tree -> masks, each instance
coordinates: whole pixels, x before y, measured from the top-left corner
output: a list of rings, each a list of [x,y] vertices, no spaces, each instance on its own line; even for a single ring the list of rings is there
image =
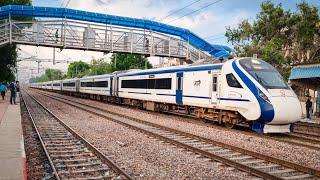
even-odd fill
[[[247,19],[239,23],[238,27],[234,28],[227,27],[225,34],[230,42],[234,45],[235,53],[238,57],[251,56],[255,53],[260,57],[274,66],[286,77],[288,77],[291,66],[295,64],[320,62],[320,21],[318,9],[304,2],[297,5],[298,11],[296,12],[286,11],[283,9],[281,4],[276,5],[268,1],[266,1],[261,4],[261,11],[257,16],[253,23],[249,23]]]
[[[148,68],[152,68],[152,66],[147,60],[147,59],[140,55],[124,54],[114,54],[111,58],[111,62],[109,63],[104,59],[93,59],[90,66],[90,71],[87,75],[98,75],[110,73],[117,71],[132,69],[144,69],[146,64]]]
[[[30,79],[30,83],[37,82],[42,82],[49,81],[58,80],[62,79],[62,72],[60,70],[54,69],[46,69],[44,74],[39,77],[34,78]]]
[[[110,64],[106,61],[104,61],[106,60],[102,58],[100,59],[93,59],[90,66],[90,75],[99,75],[113,72],[112,69],[112,64]]]
[[[147,59],[140,55],[133,54],[117,53],[115,54],[113,54],[111,58],[112,72],[114,71],[118,71],[132,69],[145,69],[145,67],[150,68],[152,68],[152,66],[148,61]]]
[[[61,70],[53,69],[46,69],[45,74],[45,75],[48,77],[49,81],[56,80],[60,80],[62,78],[62,74]]]
[[[68,78],[81,77],[89,73],[90,67],[91,66],[87,63],[81,61],[77,61],[77,62],[70,63],[68,67],[67,76]]]
[[[0,74],[1,74],[0,78],[0,82],[2,81],[6,81],[15,80],[14,71],[16,64],[17,53],[16,50],[16,46],[15,44],[11,44],[0,48],[0,55],[1,53],[0,60]],[[8,5],[8,4],[27,5],[31,5],[31,0],[1,0],[0,2],[0,6]],[[13,17],[13,19],[19,20],[23,20],[26,18],[21,18]]]

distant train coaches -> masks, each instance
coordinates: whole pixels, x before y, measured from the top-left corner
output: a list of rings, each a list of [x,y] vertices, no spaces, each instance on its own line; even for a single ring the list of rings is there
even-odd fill
[[[67,79],[60,82],[60,88],[57,87],[59,81],[30,84],[32,88],[49,89],[82,97],[88,97],[115,103],[129,105],[153,111],[166,112],[193,115],[199,118],[218,122],[226,126],[231,128],[240,123],[246,123],[250,125],[254,131],[261,133],[283,133],[290,132],[290,128],[291,124],[298,121],[301,117],[301,107],[298,98],[274,67],[262,60],[250,58],[242,58],[225,61],[224,63],[200,65],[189,65],[155,69],[143,70],[133,70],[96,76],[90,76],[78,79]],[[51,83],[51,86],[46,85]]]

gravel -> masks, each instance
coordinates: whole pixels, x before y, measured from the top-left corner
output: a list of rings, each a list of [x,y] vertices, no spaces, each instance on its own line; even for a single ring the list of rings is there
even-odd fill
[[[209,127],[199,124],[192,123],[188,122],[188,118],[164,114],[145,111],[127,107],[109,104],[102,103],[97,101],[88,100],[84,99],[74,98],[75,100],[79,101],[115,112],[127,115],[138,118],[165,126],[180,130],[211,139],[260,153],[288,161],[320,170],[320,151],[315,150],[287,143],[265,138],[263,136],[259,136],[259,137],[242,132],[238,130],[231,130],[224,128],[211,126]],[[53,94],[57,95],[56,93]]]
[[[169,144],[166,144],[138,132],[102,118],[45,97],[36,95],[40,101],[50,108],[56,115],[73,128],[90,142],[92,143],[123,168],[131,175],[135,178],[140,179],[250,179],[253,177],[245,173],[217,162],[212,162],[205,159],[199,158],[194,154],[177,148]]]

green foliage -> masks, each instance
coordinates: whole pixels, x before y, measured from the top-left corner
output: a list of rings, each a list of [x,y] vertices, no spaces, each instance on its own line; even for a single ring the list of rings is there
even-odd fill
[[[16,49],[16,45],[12,44],[13,45],[9,45],[0,48],[0,73],[0,82],[5,81],[10,81],[15,80],[14,71],[16,63],[17,53]],[[2,6],[10,4],[29,5],[31,5],[31,0],[1,0],[0,2],[0,6]],[[24,20],[24,18],[16,18],[14,19]]]
[[[152,68],[152,66],[147,60],[147,59],[140,55],[132,54],[116,53],[118,54],[113,54],[111,58],[112,70],[110,71],[117,71],[133,69],[145,69],[145,66],[147,66],[147,69]]]
[[[15,79],[15,77],[13,73],[15,67],[16,61],[17,56],[16,45],[10,45],[0,48],[0,52],[1,56],[0,57],[0,82],[5,81],[10,81]]]
[[[235,46],[235,52],[238,57],[251,56],[254,54],[270,63],[277,68],[286,78],[292,65],[303,63],[313,63],[320,62],[320,25],[319,10],[305,2],[303,2],[297,5],[298,11],[294,12],[284,10],[281,4],[275,5],[270,1],[266,1],[261,4],[261,10],[252,24],[250,24],[247,19],[243,21],[235,28],[227,27],[225,34],[230,42]]]
[[[71,63],[68,68],[68,72],[66,76],[65,75],[66,78],[81,77],[89,75],[99,75],[104,74],[111,73],[115,71],[119,71],[131,69],[144,69],[146,64],[148,68],[152,68],[152,66],[147,60],[147,59],[140,55],[126,54],[114,54],[111,58],[111,62],[109,63],[104,59],[93,59],[90,65],[86,63],[80,61],[80,62]],[[79,73],[74,73],[77,71]]]
[[[80,61],[76,61],[78,62],[74,62],[70,64],[69,63],[67,74],[67,78],[82,77],[90,72],[89,69],[90,71],[90,65],[87,63]]]
[[[32,4],[31,0],[1,0],[0,2],[0,6],[9,5],[9,4],[13,5],[11,4],[22,5],[30,5]]]
[[[103,59],[93,59],[91,63],[91,67],[89,76],[90,75],[99,75],[113,72],[112,69],[112,64],[110,64]]]
[[[49,81],[58,80],[62,79],[63,76],[61,71],[60,70],[52,69],[46,69],[45,74],[41,75],[41,76],[30,80],[30,83],[37,82],[42,82]]]

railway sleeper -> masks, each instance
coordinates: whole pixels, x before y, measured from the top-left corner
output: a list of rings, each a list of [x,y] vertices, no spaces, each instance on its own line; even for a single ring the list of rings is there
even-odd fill
[[[303,174],[301,175],[297,175],[293,176],[283,177],[281,178],[288,180],[301,179],[314,177],[312,175],[308,174]]]
[[[93,158],[89,158],[73,159],[56,159],[55,162],[61,162],[65,164],[68,163],[74,163],[89,162],[93,162],[97,161],[100,162],[100,160],[96,157],[91,157]]]
[[[51,150],[48,152],[56,154],[61,153],[68,153],[83,152],[87,152],[87,150],[82,149],[78,149],[68,150],[62,149],[64,150]]]
[[[62,175],[65,174],[77,174],[86,173],[99,172],[99,174],[102,170],[102,172],[105,171],[110,171],[110,168],[106,167],[102,167],[104,168],[90,169],[78,170],[68,171],[57,172]]]
[[[50,155],[50,156],[54,158],[70,158],[77,157],[81,157],[90,156],[88,157],[92,156],[92,153],[82,153],[80,154],[67,154],[61,155],[63,154],[57,155],[52,155],[54,154]]]
[[[46,147],[50,146],[53,147],[59,147],[63,146],[61,147],[68,146],[78,146],[82,143],[79,142],[75,142],[65,143],[60,143],[58,144],[54,142],[48,143],[50,142],[44,142]]]
[[[82,149],[86,147],[84,146],[64,146],[63,149],[67,150],[71,150],[72,151],[73,150]],[[60,150],[61,148],[62,147],[57,147],[51,146],[53,147],[45,147],[50,151]]]
[[[250,161],[241,162],[241,164],[247,165],[261,163],[267,162],[266,161],[258,159],[254,159]],[[261,169],[265,167],[268,167],[266,166],[260,166],[260,168],[258,167],[254,167],[257,169]],[[277,166],[279,166],[278,164]]]
[[[92,166],[103,165],[99,162],[94,162],[90,163],[85,163],[77,164],[79,163],[73,164],[64,164],[57,167],[63,168],[78,167],[85,167]]]
[[[280,169],[282,170],[277,170],[269,172],[272,174],[280,174],[287,173],[296,172],[296,170],[290,169]]]

